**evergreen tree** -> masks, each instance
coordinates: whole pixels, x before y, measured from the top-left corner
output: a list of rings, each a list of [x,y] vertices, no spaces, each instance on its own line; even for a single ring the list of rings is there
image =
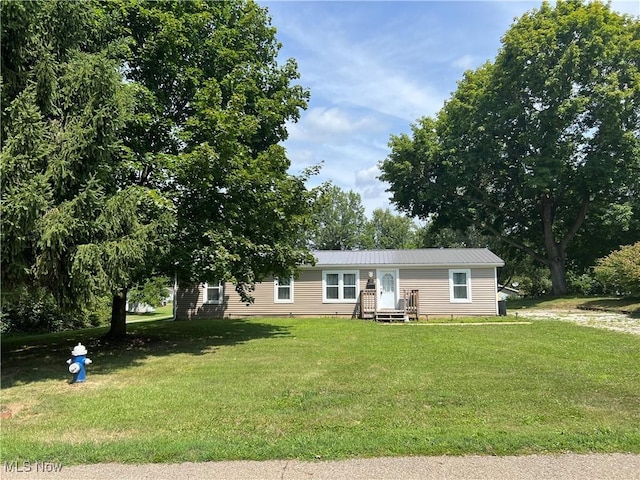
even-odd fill
[[[247,302],[254,283],[269,274],[289,276],[300,263],[312,260],[298,239],[307,222],[312,199],[305,187],[306,173],[292,177],[281,141],[286,138],[285,122],[296,121],[309,93],[293,82],[299,77],[293,60],[280,65],[275,61],[280,47],[265,10],[249,0],[222,2],[149,2],[133,0],[99,2],[2,2],[2,287],[38,284],[53,292],[61,305],[72,310],[95,295],[108,290],[113,296],[110,336],[126,334],[125,302],[128,288],[155,274],[178,275],[182,282],[232,281]]]
[[[114,295],[114,310],[123,311],[127,286],[146,273],[167,244],[167,233],[173,222],[172,205],[153,189],[117,181],[129,167],[131,155],[119,139],[131,113],[134,101],[130,86],[122,82],[119,62],[113,57],[121,45],[106,41],[101,26],[102,13],[95,2],[2,2],[2,25],[2,284],[4,291],[27,284],[45,286],[64,309],[77,310],[96,295],[109,291]],[[124,330],[113,330],[112,334],[121,335]]]

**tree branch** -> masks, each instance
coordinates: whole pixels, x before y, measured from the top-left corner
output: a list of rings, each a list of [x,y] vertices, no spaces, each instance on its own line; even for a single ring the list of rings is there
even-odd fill
[[[487,207],[496,211],[504,212],[504,208],[492,202],[485,200],[487,197],[486,193],[482,189],[475,185],[470,185],[471,188],[480,194],[480,197],[471,197],[471,202],[483,206]],[[505,212],[515,220],[521,221],[519,222],[525,225],[527,220],[524,216],[520,215],[515,211]]]
[[[564,252],[568,244],[573,238],[584,222],[586,218],[586,215],[591,203],[590,197],[587,193],[584,198],[579,212],[571,228],[560,242],[560,247],[562,250]]]
[[[536,260],[548,266],[548,262],[546,258],[539,255],[534,250],[529,247],[514,240],[503,234],[493,227],[485,223],[463,215],[461,216],[473,224],[492,233],[495,236],[506,243],[524,252]]]

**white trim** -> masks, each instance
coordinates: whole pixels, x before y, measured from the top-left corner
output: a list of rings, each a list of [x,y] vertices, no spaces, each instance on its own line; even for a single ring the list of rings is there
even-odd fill
[[[360,270],[322,270],[322,299],[323,303],[357,303],[360,289]],[[344,282],[344,276],[352,274],[355,275],[355,285],[348,285],[349,287],[354,286],[355,288],[355,295],[353,299],[349,298],[344,299],[344,291],[345,287]],[[338,274],[338,285],[329,285],[338,289],[338,298],[327,298],[327,275],[331,275],[334,274]]]
[[[496,299],[495,303],[496,315],[497,317],[499,314],[499,308],[498,299],[497,297],[499,285],[498,284],[497,272],[497,268],[494,268],[494,277],[495,283]]]
[[[449,269],[449,281],[450,299],[450,303],[472,303],[472,290],[471,273],[471,269]],[[454,274],[459,273],[465,273],[466,282],[465,284],[467,296],[464,298],[455,298],[454,291],[454,286],[460,286],[462,284],[454,285]]]
[[[218,282],[217,286],[209,286],[209,282],[204,284],[203,300],[203,304],[214,305],[219,305],[223,304],[224,298],[224,286],[222,282]],[[209,289],[218,289],[218,298],[211,300],[208,297],[209,293]],[[215,282],[212,284],[215,285]]]
[[[289,299],[280,299],[278,294],[280,286],[279,283],[279,278],[275,276],[274,281],[274,303],[294,303],[294,280],[291,276],[289,280],[290,282],[288,286],[289,290]]]

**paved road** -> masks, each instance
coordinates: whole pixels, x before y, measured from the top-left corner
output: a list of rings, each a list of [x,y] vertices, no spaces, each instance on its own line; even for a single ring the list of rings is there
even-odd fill
[[[415,457],[383,458],[309,462],[279,460],[262,462],[246,461],[169,464],[130,465],[112,464],[87,465],[64,467],[58,472],[36,472],[36,466],[30,466],[31,472],[8,472],[4,464],[1,477],[5,480],[58,480],[182,480],[205,479],[254,480],[366,480],[385,479],[500,480],[640,480],[640,455],[622,454],[589,454],[585,455],[567,454],[499,457],[494,456],[436,457]],[[54,465],[40,465],[40,469],[53,469]]]

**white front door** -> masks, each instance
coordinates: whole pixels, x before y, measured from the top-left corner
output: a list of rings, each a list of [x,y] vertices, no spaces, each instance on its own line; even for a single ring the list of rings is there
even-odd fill
[[[396,293],[396,275],[395,271],[382,270],[384,271],[379,271],[379,309],[395,309],[397,300]]]

